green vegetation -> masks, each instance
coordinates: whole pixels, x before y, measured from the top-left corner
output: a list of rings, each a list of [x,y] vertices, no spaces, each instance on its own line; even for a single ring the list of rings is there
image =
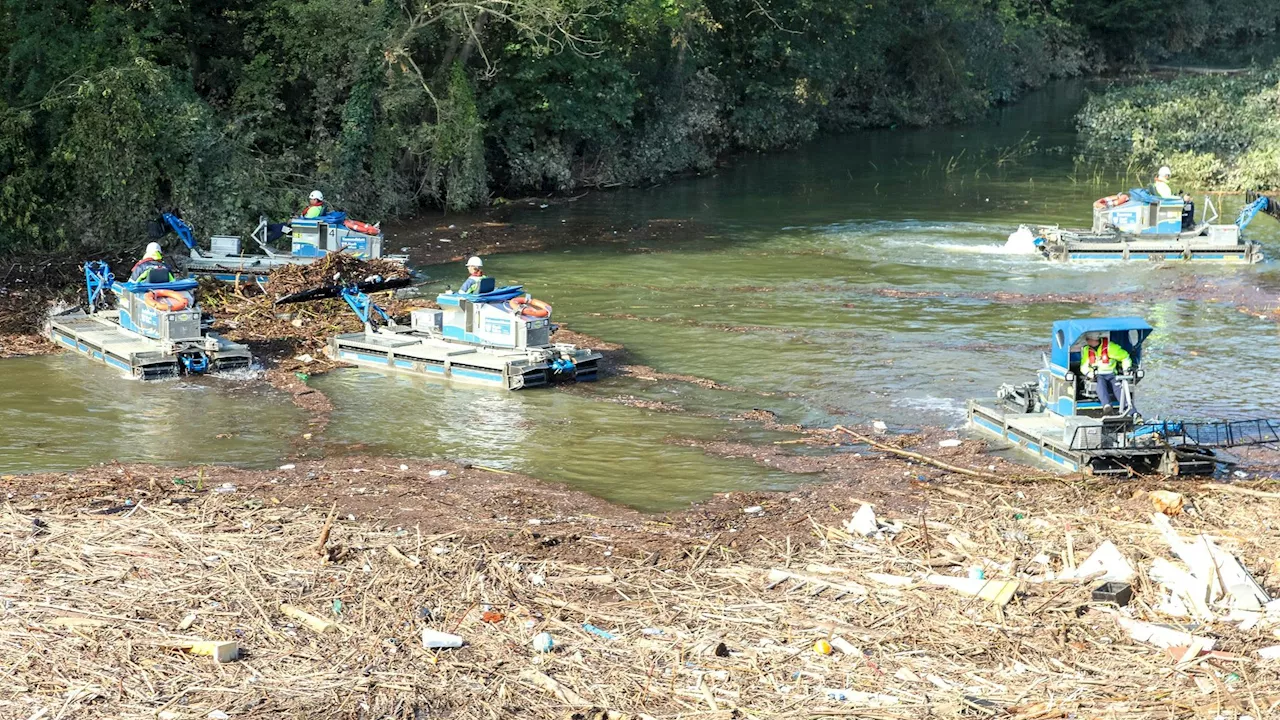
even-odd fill
[[[1146,59],[1236,33],[1274,31],[1280,8],[1269,0],[1184,0],[1165,14],[1135,0],[870,0],[70,0],[0,0],[0,240],[0,249],[73,249],[85,245],[137,244],[157,207],[180,209],[202,234],[244,230],[260,214],[285,218],[313,187],[364,219],[386,219],[424,207],[470,208],[500,194],[633,184],[709,167],[726,152],[767,150],[808,141],[817,134],[871,126],[920,125],[968,119],[1053,77],[1080,73],[1106,63]]]
[[[1090,98],[1078,119],[1087,152],[1093,156],[1118,155],[1132,167],[1143,167],[1149,174],[1163,164],[1174,169],[1174,187],[1229,190],[1280,190],[1280,62],[1269,69],[1260,69],[1227,78],[1212,76],[1188,76],[1169,81],[1150,80],[1136,85],[1116,87]]]

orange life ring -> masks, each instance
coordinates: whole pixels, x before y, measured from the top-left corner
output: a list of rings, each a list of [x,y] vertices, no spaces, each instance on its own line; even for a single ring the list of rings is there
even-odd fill
[[[190,300],[186,294],[177,291],[160,289],[147,292],[143,297],[144,303],[153,309],[172,312],[186,310],[190,305]]]
[[[550,305],[543,301],[526,296],[515,297],[510,301],[512,308],[517,310],[522,314],[530,317],[539,318],[549,317],[551,313],[552,309]]]
[[[380,234],[380,229],[374,225],[358,221],[348,219],[343,222],[345,227],[353,231],[369,235],[376,235]]]
[[[1122,193],[1105,197],[1094,202],[1094,209],[1102,209],[1115,207],[1123,204],[1129,201],[1129,196],[1125,193]]]

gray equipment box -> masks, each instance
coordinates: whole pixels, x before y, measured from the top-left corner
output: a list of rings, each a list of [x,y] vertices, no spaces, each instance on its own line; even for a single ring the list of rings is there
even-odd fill
[[[238,256],[241,254],[241,239],[237,236],[222,236],[216,235],[210,237],[210,249],[212,255],[221,257]]]
[[[420,332],[441,331],[442,327],[443,311],[436,309],[418,309],[410,312],[412,330]]]
[[[201,340],[201,312],[197,309],[188,309],[180,311],[167,311],[157,310],[146,305],[144,298],[145,293],[127,293],[128,303],[128,311],[132,327],[125,327],[145,336],[160,340],[179,341]]]

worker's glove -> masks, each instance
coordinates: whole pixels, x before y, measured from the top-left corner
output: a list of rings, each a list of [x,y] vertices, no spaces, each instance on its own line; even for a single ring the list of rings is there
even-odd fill
[[[1095,381],[1096,373],[1093,371],[1085,371],[1083,376],[1086,380],[1091,381]]]

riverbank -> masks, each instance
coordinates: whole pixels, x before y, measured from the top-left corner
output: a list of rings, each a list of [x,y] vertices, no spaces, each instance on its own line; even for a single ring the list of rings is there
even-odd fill
[[[683,511],[649,516],[526,477],[443,463],[369,457],[296,462],[271,471],[119,465],[0,479],[11,509],[0,523],[12,560],[0,567],[0,588],[7,610],[0,637],[11,650],[2,713],[19,717],[89,714],[116,717],[373,717],[448,714],[452,717],[804,717],[844,715],[885,718],[996,716],[1035,719],[1119,715],[1135,718],[1265,716],[1280,704],[1280,674],[1256,652],[1276,643],[1266,612],[1248,630],[1219,610],[1188,627],[1196,648],[1168,650],[1130,637],[1134,622],[1186,623],[1168,614],[1149,566],[1155,557],[1178,561],[1147,516],[1155,509],[1150,490],[1183,492],[1183,510],[1171,523],[1184,538],[1203,532],[1237,556],[1269,592],[1280,582],[1280,533],[1262,520],[1280,511],[1280,496],[1263,486],[1088,480],[1024,482],[1025,470],[975,453],[981,443],[939,450],[934,438],[897,438],[897,442],[991,477],[975,478],[876,453],[834,433],[808,442],[844,445],[843,458],[862,453],[860,472],[828,471],[826,481],[786,493],[732,493]],[[1089,599],[1094,582],[1066,577],[1109,540],[1136,569],[1134,602],[1121,612]],[[978,599],[941,583],[962,584],[973,566],[1010,591]],[[460,635],[462,649],[424,650],[420,635],[425,628]],[[183,649],[202,642],[232,643],[236,653],[223,664]],[[846,526],[865,501],[874,507],[873,537],[863,537]],[[553,636],[553,652],[535,652],[532,638],[543,631]],[[812,650],[822,640],[839,648],[829,656]]]

